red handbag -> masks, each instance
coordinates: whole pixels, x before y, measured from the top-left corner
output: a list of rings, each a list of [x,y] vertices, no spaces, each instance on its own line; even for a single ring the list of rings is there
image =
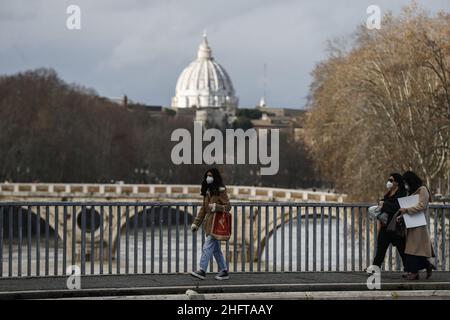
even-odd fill
[[[213,218],[211,234],[215,239],[222,241],[227,241],[230,239],[232,230],[232,223],[231,214],[227,212],[216,212],[218,213],[214,213]]]

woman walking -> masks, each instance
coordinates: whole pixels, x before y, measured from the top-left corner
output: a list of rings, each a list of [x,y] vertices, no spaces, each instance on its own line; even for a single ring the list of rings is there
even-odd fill
[[[419,280],[419,271],[426,268],[427,274],[426,278],[430,277],[435,266],[429,262],[428,258],[435,256],[431,241],[428,232],[427,225],[407,229],[405,253],[406,259],[406,270],[408,273],[404,276],[409,280]],[[406,214],[413,215],[420,212],[425,212],[428,221],[428,206],[431,199],[431,195],[429,189],[425,186],[420,178],[413,171],[408,171],[403,174],[404,183],[409,195],[419,195],[419,201],[416,206],[407,208],[401,208],[400,211],[402,215]]]
[[[400,208],[400,206],[397,199],[406,196],[406,192],[402,176],[398,173],[392,173],[389,178],[386,184],[388,190],[379,205],[381,209],[380,211],[387,214],[387,222],[385,223],[379,221],[380,227],[379,225],[377,240],[377,247],[375,256],[372,264],[381,267],[390,244],[395,246],[402,260],[403,265],[405,268],[405,256],[404,252],[405,248],[405,238],[393,235],[392,233],[387,232],[387,227],[395,214]]]
[[[203,196],[203,205],[200,210],[199,214],[195,219],[191,227],[192,231],[196,232],[201,224],[204,222],[204,229],[207,237],[203,247],[202,255],[200,261],[200,270],[191,273],[192,276],[201,279],[205,279],[207,267],[210,260],[213,255],[218,265],[220,272],[215,278],[218,280],[224,280],[229,279],[228,269],[223,255],[221,250],[220,241],[215,238],[211,235],[212,226],[214,214],[217,212],[229,212],[231,208],[227,192],[222,180],[220,173],[215,167],[205,172],[201,187],[201,193]]]

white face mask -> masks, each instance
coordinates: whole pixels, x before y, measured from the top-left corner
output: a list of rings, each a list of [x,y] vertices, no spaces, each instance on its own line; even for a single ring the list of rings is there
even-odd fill
[[[207,176],[206,179],[207,184],[212,184],[214,180],[212,176]]]
[[[390,181],[389,180],[386,184],[387,189],[391,189],[393,187],[393,183]]]

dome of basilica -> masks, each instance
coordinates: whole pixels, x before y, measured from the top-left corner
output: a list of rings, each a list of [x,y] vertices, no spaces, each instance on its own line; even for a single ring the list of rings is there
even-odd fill
[[[205,34],[203,40],[199,47],[196,60],[190,63],[182,72],[178,79],[176,86],[176,94],[172,101],[172,107],[179,108],[186,108],[195,107],[199,108],[222,107],[233,108],[237,107],[238,99],[235,94],[232,82],[226,70],[218,63],[214,59]]]

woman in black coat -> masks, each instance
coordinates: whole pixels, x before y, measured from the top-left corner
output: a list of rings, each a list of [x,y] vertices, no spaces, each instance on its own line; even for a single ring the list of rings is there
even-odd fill
[[[388,190],[379,204],[381,207],[381,212],[387,213],[388,215],[387,223],[379,222],[381,225],[378,232],[376,253],[372,264],[381,268],[385,255],[390,244],[396,247],[401,257],[404,268],[405,266],[405,238],[401,238],[388,233],[386,229],[395,214],[400,208],[400,206],[397,199],[407,195],[402,175],[398,173],[392,173],[389,178],[386,186]]]

